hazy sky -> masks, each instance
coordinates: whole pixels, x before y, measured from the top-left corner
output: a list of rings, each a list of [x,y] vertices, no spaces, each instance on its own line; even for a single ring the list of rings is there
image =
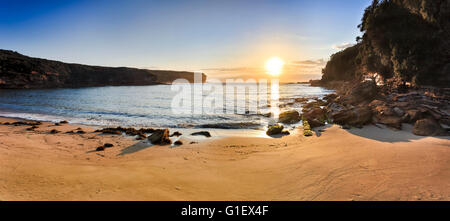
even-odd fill
[[[344,46],[355,42],[355,38],[360,34],[356,26],[360,23],[364,8],[370,4],[371,0],[309,0],[283,1],[247,0],[163,1],[116,1],[112,0],[92,1],[44,1],[0,0],[0,48],[14,50],[26,55],[75,63],[110,66],[123,66],[156,69],[185,70],[193,71],[202,70],[210,76],[223,77],[247,75],[248,76],[264,76],[264,64],[269,57],[276,56],[282,58],[286,64],[282,78],[286,81],[300,81],[320,77],[320,69],[331,54],[336,52]]]

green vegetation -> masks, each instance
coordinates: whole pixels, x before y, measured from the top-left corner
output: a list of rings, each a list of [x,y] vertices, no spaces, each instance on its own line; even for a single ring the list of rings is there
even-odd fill
[[[365,10],[362,23],[358,26],[363,33],[363,37],[358,37],[356,45],[334,54],[323,70],[322,83],[337,80],[349,81],[354,80],[360,80],[370,73],[378,73],[385,81],[394,80],[401,82],[410,82],[414,85],[435,85],[448,86],[450,82],[450,18],[450,11],[447,0],[374,0],[370,6]]]

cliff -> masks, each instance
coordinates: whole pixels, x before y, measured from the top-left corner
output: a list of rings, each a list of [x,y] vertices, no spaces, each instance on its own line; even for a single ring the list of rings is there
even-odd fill
[[[104,86],[146,85],[165,84],[170,84],[174,79],[183,78],[193,82],[194,76],[194,72],[155,70],[151,70],[122,67],[106,67],[64,63],[62,62],[30,57],[12,51],[4,50],[0,50],[0,88],[7,89],[34,88],[56,88],[79,87]],[[203,82],[207,76],[203,73]]]
[[[322,83],[338,80],[361,80],[376,73],[384,82],[390,82],[394,85],[408,82],[415,86],[433,86],[448,87],[450,83],[450,19],[450,0],[373,0],[372,4],[366,9],[360,25],[358,26],[363,34],[362,38],[357,36],[357,44],[333,55],[323,71]]]

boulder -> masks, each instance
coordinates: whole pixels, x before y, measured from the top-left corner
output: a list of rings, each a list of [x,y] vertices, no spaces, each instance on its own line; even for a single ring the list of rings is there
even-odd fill
[[[393,128],[400,130],[402,129],[402,118],[395,116],[384,116],[380,118],[379,117],[378,122],[387,126]]]
[[[331,117],[334,123],[341,125],[361,126],[364,125],[371,123],[372,121],[373,114],[371,110],[368,106],[360,106],[354,108],[345,110],[345,109],[335,113],[332,113]]]
[[[174,144],[177,145],[182,145],[183,144],[182,141],[178,140],[179,141],[175,141]]]
[[[273,125],[271,125],[269,126],[267,132],[266,130],[266,134],[270,136],[273,135],[281,134],[284,128],[283,125],[277,124]]]
[[[182,133],[181,133],[177,131],[173,133],[170,135],[170,137],[177,136],[177,137],[182,135]]]
[[[279,116],[279,122],[289,124],[296,123],[300,121],[300,115],[298,111],[292,110],[293,111],[288,111],[280,113]]]
[[[393,110],[396,115],[400,117],[404,116],[405,112],[400,108],[398,107],[394,107]]]
[[[167,129],[158,129],[154,131],[151,136],[148,137],[148,140],[153,144],[159,144],[163,145],[166,144],[171,144],[171,140],[169,138],[169,130]]]
[[[377,96],[378,92],[378,90],[375,82],[373,81],[366,81],[361,83],[360,83],[355,86],[349,90],[348,94],[348,101],[352,104],[358,104],[366,102],[371,102]]]
[[[201,132],[196,132],[190,134],[193,136],[200,136],[211,137],[211,134],[207,131],[199,131]]]
[[[61,132],[55,129],[52,129],[50,132],[50,134],[55,134]]]
[[[308,112],[303,112],[303,117],[308,120],[311,120],[316,119],[323,122],[326,120],[325,112],[326,111],[319,107],[316,107],[310,110],[305,110]]]
[[[105,149],[105,147],[103,146],[99,146],[101,147],[97,147],[96,150],[97,151],[104,151]]]
[[[436,120],[428,118],[423,119],[419,120],[414,124],[413,130],[414,135],[424,136],[437,136],[446,135],[446,132]]]
[[[311,120],[307,120],[311,128],[315,128],[317,127],[324,126],[325,124],[325,123],[316,119],[309,119]]]

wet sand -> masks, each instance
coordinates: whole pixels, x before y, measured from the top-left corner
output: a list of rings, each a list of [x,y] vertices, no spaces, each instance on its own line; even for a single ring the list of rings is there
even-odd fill
[[[299,133],[278,138],[233,137],[204,139],[194,144],[182,137],[184,144],[177,147],[152,145],[144,141],[137,141],[130,137],[95,133],[93,128],[82,127],[86,134],[64,134],[80,126],[64,124],[56,127],[51,123],[44,123],[33,131],[26,131],[27,126],[0,125],[0,200],[450,200],[450,137],[418,137],[409,132],[411,128],[405,125],[405,130],[399,131],[371,126],[360,129],[343,130],[337,126],[326,127],[325,132],[309,137],[304,137]],[[96,147],[109,143],[115,146],[97,153]],[[0,118],[0,122],[14,122],[14,119]],[[50,134],[51,129],[57,129],[62,133]]]

